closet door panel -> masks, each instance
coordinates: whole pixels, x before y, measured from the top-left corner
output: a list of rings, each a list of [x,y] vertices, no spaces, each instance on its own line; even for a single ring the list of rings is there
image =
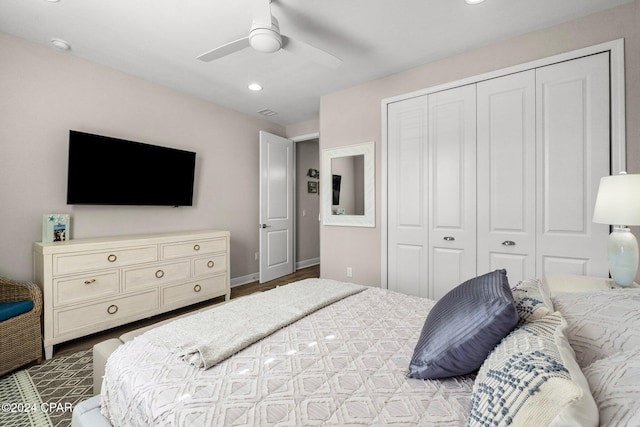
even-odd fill
[[[423,96],[394,103],[388,106],[388,151],[388,277],[388,288],[402,293],[424,297],[428,297],[428,263],[427,248],[428,234],[427,207],[428,199],[427,176],[427,97]]]
[[[478,215],[478,275],[500,268],[506,268],[511,284],[535,275],[535,97],[535,71],[531,70],[482,82],[477,85],[477,153],[478,193],[477,197]]]
[[[536,69],[536,73],[538,194],[537,199],[538,227],[537,245],[538,253],[538,276],[542,277],[546,273],[569,273],[608,277],[606,249],[609,230],[607,226],[593,223],[592,217],[600,178],[610,174],[610,136],[609,53],[603,53]]]
[[[468,85],[428,95],[429,130],[428,135],[429,199],[429,267],[430,297],[439,298],[462,281],[476,276],[476,149],[475,85]]]

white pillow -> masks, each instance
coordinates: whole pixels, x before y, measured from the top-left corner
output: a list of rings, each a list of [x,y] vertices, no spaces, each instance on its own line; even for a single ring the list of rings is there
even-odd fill
[[[600,424],[604,426],[640,426],[640,347],[629,351],[622,352],[604,359],[598,360],[583,370],[600,411]]]
[[[520,323],[527,321],[533,321],[555,311],[548,286],[543,281],[536,279],[528,279],[520,282],[511,289],[513,296],[516,309],[520,318]]]
[[[566,322],[558,311],[538,319],[523,323],[504,339],[487,358],[478,373],[474,385],[468,426],[487,426],[531,427],[538,426],[587,427],[598,427],[598,409],[588,387],[587,382],[575,360],[574,355],[565,334]]]

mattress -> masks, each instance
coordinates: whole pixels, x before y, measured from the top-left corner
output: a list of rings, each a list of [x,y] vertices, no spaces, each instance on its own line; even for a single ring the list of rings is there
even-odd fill
[[[406,378],[407,369],[426,316],[436,302],[377,288],[369,288],[312,313],[238,352],[210,369],[203,370],[178,360],[165,346],[154,344],[142,335],[122,346],[111,355],[106,367],[102,395],[102,412],[114,426],[234,426],[249,425],[272,426],[331,425],[348,426],[371,425],[465,426],[469,410],[474,376],[464,376],[441,380],[419,380]],[[219,325],[202,325],[204,329],[225,328]]]

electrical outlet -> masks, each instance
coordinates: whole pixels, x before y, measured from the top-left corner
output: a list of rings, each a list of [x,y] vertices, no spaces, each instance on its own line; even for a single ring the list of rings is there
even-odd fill
[[[353,274],[352,269],[352,267],[347,267],[346,269],[346,273],[347,277],[351,278]]]

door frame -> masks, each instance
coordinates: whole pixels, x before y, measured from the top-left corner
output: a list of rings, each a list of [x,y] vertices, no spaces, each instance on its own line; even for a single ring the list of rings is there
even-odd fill
[[[587,47],[497,70],[400,95],[383,99],[381,103],[381,249],[381,287],[388,289],[388,215],[387,207],[388,193],[388,147],[387,110],[389,104],[411,98],[430,94],[464,85],[477,83],[482,81],[578,58],[604,52],[610,52],[611,112],[611,161],[610,168],[612,175],[626,170],[626,136],[625,101],[624,38]]]
[[[297,144],[303,142],[315,139],[319,140],[320,136],[319,132],[315,132],[311,133],[288,138],[293,142],[294,163],[293,190],[294,215],[293,222],[293,235],[294,241],[293,245],[294,267],[294,272],[298,270],[296,259],[297,257],[297,224],[298,218],[297,209],[297,191],[298,187],[297,176]],[[318,155],[319,163],[321,160],[320,149]]]
[[[320,135],[318,131],[312,133],[304,134],[292,137],[283,137],[293,142],[293,181],[291,198],[294,208],[292,231],[293,239],[292,249],[293,265],[293,272],[297,271],[298,269],[296,258],[297,258],[297,223],[298,219],[297,210],[297,190],[298,186],[297,177],[297,143],[303,142],[315,139],[319,139]],[[259,280],[261,274],[262,262],[258,263],[259,270],[257,274]],[[259,252],[260,260],[261,261],[263,254]],[[320,151],[317,155],[320,161]]]

